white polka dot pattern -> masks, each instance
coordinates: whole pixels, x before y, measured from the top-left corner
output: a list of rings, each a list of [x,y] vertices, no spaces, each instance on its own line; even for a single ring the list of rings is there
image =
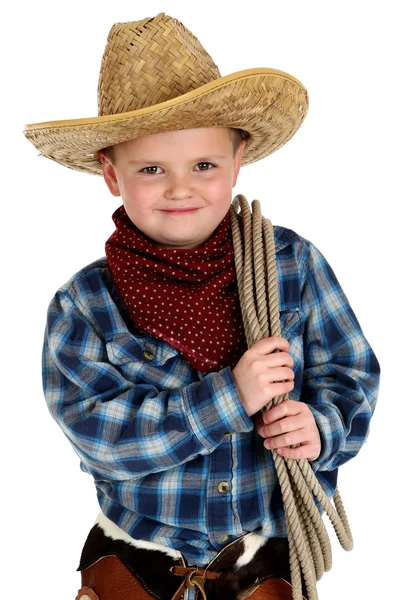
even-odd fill
[[[195,249],[168,249],[158,248],[153,241],[134,225],[124,209],[121,205],[112,216],[116,229],[105,244],[107,262],[115,288],[122,302],[127,309],[136,328],[166,342],[180,351],[183,357],[195,368],[205,373],[216,371],[228,366],[234,367],[247,348],[241,314],[234,260],[230,215],[229,211],[205,243]]]

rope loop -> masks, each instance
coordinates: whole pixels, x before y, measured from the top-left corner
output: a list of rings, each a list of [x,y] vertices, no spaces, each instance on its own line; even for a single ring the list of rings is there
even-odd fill
[[[346,514],[338,489],[336,489],[333,497],[334,507],[317,479],[309,462],[305,459],[294,460],[284,458],[272,450],[272,454],[282,495],[288,535],[293,600],[302,600],[301,571],[303,575],[309,600],[318,600],[316,583],[332,565],[332,555],[330,541],[321,515],[315,503],[316,498],[331,521],[340,543],[345,550],[352,550],[353,540]],[[278,287],[273,225],[270,220],[262,216],[260,202],[253,199],[251,209],[245,197],[240,194],[234,198],[230,208],[235,262],[241,309],[247,344],[249,348],[260,339],[272,336],[281,337]],[[261,411],[263,414],[272,407],[288,399],[288,392],[272,399]]]

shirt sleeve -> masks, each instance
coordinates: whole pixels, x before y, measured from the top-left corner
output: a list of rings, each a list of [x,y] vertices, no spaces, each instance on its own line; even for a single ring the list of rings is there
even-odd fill
[[[310,461],[314,471],[332,471],[356,455],[368,437],[370,422],[377,400],[380,375],[380,365],[370,345],[364,335],[360,325],[332,269],[321,252],[307,239],[309,249],[302,289],[302,309],[304,313],[304,368],[301,400],[307,403],[313,414],[320,433],[322,446],[320,456],[314,461]]]
[[[82,469],[91,473],[96,480],[108,479],[121,480],[139,478],[148,474],[170,469],[192,459],[198,455],[212,452],[222,441],[225,433],[251,431],[254,426],[244,409],[229,367],[206,375],[199,381],[173,390],[161,391],[152,385],[132,382],[125,378],[121,371],[107,360],[106,344],[84,313],[68,294],[59,291],[49,304],[42,356],[43,389],[50,412],[72,444],[80,458]]]

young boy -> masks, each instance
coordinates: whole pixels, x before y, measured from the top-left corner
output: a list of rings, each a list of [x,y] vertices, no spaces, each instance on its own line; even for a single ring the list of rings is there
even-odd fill
[[[194,598],[291,598],[290,573],[286,523],[271,448],[290,459],[307,458],[326,493],[331,497],[336,487],[338,467],[356,455],[366,439],[378,392],[380,366],[329,264],[313,244],[287,227],[273,227],[279,290],[281,337],[270,336],[247,348],[241,315],[233,251],[230,206],[240,167],[270,154],[291,138],[304,119],[308,105],[307,92],[296,78],[272,69],[252,69],[223,77],[198,40],[178,21],[162,13],[153,18],[112,26],[104,53],[99,80],[99,117],[26,126],[26,135],[44,155],[71,168],[102,175],[111,193],[122,198],[123,205],[112,214],[116,229],[106,243],[106,256],[81,269],[57,291],[49,306],[43,353],[43,386],[49,409],[81,459],[81,468],[93,476],[101,511],[85,543],[79,567],[83,574],[79,599]],[[290,392],[290,398],[260,417],[260,411],[272,398]]]

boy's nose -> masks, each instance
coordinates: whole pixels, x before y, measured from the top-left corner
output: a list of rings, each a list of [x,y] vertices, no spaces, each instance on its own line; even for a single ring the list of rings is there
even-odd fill
[[[184,199],[193,196],[193,187],[190,181],[188,176],[175,176],[169,180],[167,188],[165,195],[167,199]]]

